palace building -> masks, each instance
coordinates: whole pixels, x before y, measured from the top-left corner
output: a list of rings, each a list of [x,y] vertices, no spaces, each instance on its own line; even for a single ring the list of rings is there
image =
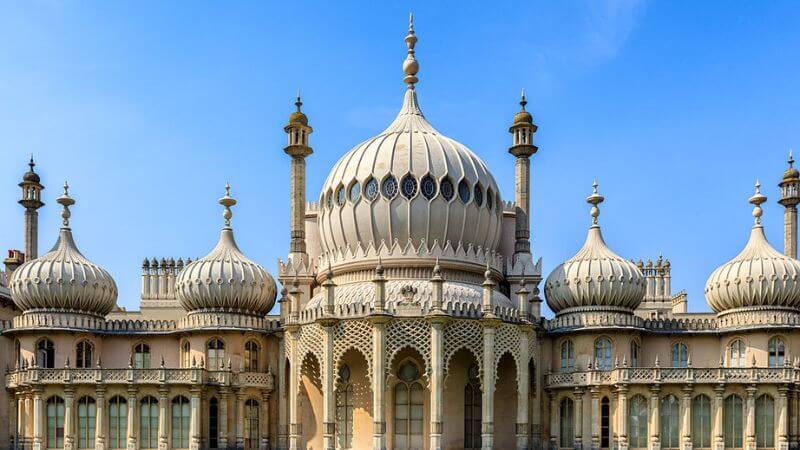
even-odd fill
[[[736,257],[711,272],[704,293],[711,312],[688,313],[686,293],[673,291],[669,260],[638,262],[615,254],[602,237],[600,212],[604,199],[596,182],[588,197],[587,237],[581,248],[544,278],[530,230],[530,164],[538,149],[533,143],[537,127],[523,97],[510,125],[510,154],[516,169],[514,194],[504,198],[490,170],[473,150],[437,131],[422,112],[417,91],[416,35],[411,21],[405,40],[408,50],[403,66],[405,89],[399,113],[384,131],[356,145],[336,162],[313,202],[306,201],[306,158],[313,158],[310,123],[299,97],[286,125],[291,211],[288,254],[272,274],[244,254],[235,240],[235,199],[228,185],[219,201],[223,214],[219,240],[207,256],[194,260],[170,257],[143,260],[139,311],[120,309],[115,281],[108,272],[81,253],[69,220],[81,210],[67,184],[56,199],[63,223],[51,251],[38,255],[38,211],[44,204],[44,185],[32,161],[20,184],[24,214],[25,251],[10,250],[0,282],[0,354],[5,366],[0,402],[0,448],[26,450],[65,449],[377,449],[577,449],[784,450],[800,448],[800,264],[797,259],[797,205],[800,201],[800,174],[791,160],[779,184],[785,217],[783,253],[768,244],[761,221],[766,199],[757,183],[752,198],[754,222],[746,245]],[[545,300],[555,317],[545,319],[540,310]]]

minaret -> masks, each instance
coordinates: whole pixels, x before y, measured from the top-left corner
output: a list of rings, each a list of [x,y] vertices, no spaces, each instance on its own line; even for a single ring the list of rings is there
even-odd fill
[[[508,152],[516,157],[515,190],[516,214],[515,239],[515,255],[521,253],[530,253],[530,156],[536,153],[538,149],[533,143],[533,137],[538,128],[533,122],[532,115],[525,108],[527,103],[523,89],[520,102],[521,110],[515,114],[513,125],[508,129],[512,136],[512,145]]]
[[[305,158],[313,153],[312,148],[308,146],[309,136],[314,130],[308,125],[308,120],[305,114],[301,111],[302,102],[299,91],[295,102],[296,110],[289,117],[289,123],[283,128],[288,136],[288,145],[284,148],[285,153],[292,157],[291,166],[291,182],[290,205],[291,215],[290,234],[291,238],[289,260],[294,261],[298,259],[306,263],[307,259],[304,224],[305,218],[305,206],[306,198],[305,189],[306,169]]]
[[[784,206],[784,254],[792,258],[797,258],[797,206],[800,201],[800,173],[797,169],[793,167],[794,161],[790,150],[788,161],[789,166],[784,173],[782,180],[779,184],[781,191],[781,197],[778,202]]]
[[[25,207],[24,220],[25,260],[28,261],[38,258],[38,214],[37,210],[45,205],[41,200],[41,191],[45,188],[40,182],[40,177],[34,170],[35,165],[32,155],[29,162],[29,171],[24,174],[22,181],[18,184],[22,190],[22,196],[18,203]]]

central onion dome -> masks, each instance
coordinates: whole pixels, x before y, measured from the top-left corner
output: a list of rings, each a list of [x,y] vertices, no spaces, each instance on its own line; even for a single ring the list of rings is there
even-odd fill
[[[472,248],[474,252],[492,252],[497,250],[500,238],[503,206],[497,184],[483,161],[464,145],[439,133],[426,119],[419,106],[415,88],[418,63],[414,56],[414,47],[417,40],[411,23],[406,39],[408,54],[403,67],[408,88],[398,116],[382,133],[361,143],[344,155],[335,165],[326,180],[321,191],[318,224],[323,253],[398,245],[430,248],[436,242],[439,247]]]
[[[101,317],[109,313],[115,306],[118,293],[115,281],[107,271],[93,263],[83,256],[75,244],[69,222],[71,214],[69,207],[76,203],[68,194],[68,186],[65,182],[63,195],[56,200],[63,208],[62,212],[63,226],[60,231],[58,240],[52,250],[39,258],[25,262],[13,272],[10,282],[11,293],[13,301],[24,313],[47,312],[62,312],[83,314]]]
[[[597,191],[598,184],[594,182],[593,193],[586,199],[592,206],[591,212],[592,222],[586,241],[577,254],[554,269],[545,281],[545,293],[548,306],[558,315],[575,312],[596,311],[608,311],[632,313],[642,301],[645,293],[644,276],[634,263],[615,254],[604,242],[598,222],[599,210],[598,206],[604,199]]]
[[[707,302],[712,309],[719,314],[723,314],[745,310],[773,310],[777,309],[796,310],[800,305],[800,262],[777,251],[767,241],[761,221],[762,209],[760,205],[766,201],[767,197],[760,193],[760,184],[756,183],[756,193],[748,201],[755,206],[753,212],[755,222],[748,241],[741,253],[728,262],[716,269],[710,276],[706,284],[705,293]]]
[[[236,200],[230,197],[230,186],[226,184],[226,194],[218,202],[225,207],[223,215],[225,223],[216,246],[209,254],[187,265],[178,275],[176,282],[176,292],[181,305],[190,313],[206,312],[243,314],[261,316],[266,315],[273,307],[277,291],[275,282],[269,273],[261,266],[248,259],[239,249],[236,244],[230,222],[232,215],[230,207],[236,204]]]

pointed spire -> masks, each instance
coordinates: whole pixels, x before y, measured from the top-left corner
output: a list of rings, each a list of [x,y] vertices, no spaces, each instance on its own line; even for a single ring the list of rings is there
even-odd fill
[[[789,168],[792,168],[795,161],[793,158],[793,154],[792,149],[789,149],[788,158],[787,163],[788,161]],[[32,159],[31,160],[32,162]]]
[[[592,218],[592,227],[599,227],[598,222],[598,218],[600,214],[599,205],[604,201],[604,197],[598,193],[598,189],[599,185],[595,178],[593,185],[593,191],[591,195],[586,199],[587,203],[591,204],[592,206],[590,214]]]
[[[28,165],[29,165],[30,171],[30,172],[34,172],[34,168],[36,165],[34,161],[33,154],[31,153]],[[791,150],[790,152],[790,159],[791,157]]]
[[[525,90],[526,89],[522,88],[521,93],[521,98],[519,103],[521,107],[521,110],[524,111],[526,110],[526,106],[528,102],[527,102],[525,94]]]
[[[63,186],[64,192],[62,196],[57,199],[57,203],[59,203],[63,207],[61,215],[62,219],[63,227],[68,228],[71,215],[69,207],[75,204],[75,200],[69,196],[69,191],[68,193],[69,186],[66,180]]]
[[[236,205],[237,201],[230,196],[230,191],[231,187],[229,183],[226,183],[225,189],[226,191],[225,196],[219,199],[218,203],[224,207],[223,216],[225,220],[225,228],[230,228],[230,222],[232,215],[231,206]]]
[[[300,113],[301,111],[302,113],[301,108],[303,104],[301,97],[300,89],[298,89],[295,103],[294,103],[296,107],[296,112]]]
[[[415,90],[415,85],[418,81],[417,75],[419,68],[419,64],[415,57],[415,46],[417,42],[417,38],[415,35],[413,20],[413,13],[410,13],[409,18],[409,22],[408,35],[404,38],[408,48],[407,56],[403,64],[403,71],[405,75],[404,81],[408,86],[409,90]]]
[[[755,186],[755,191],[754,195],[749,198],[749,203],[753,204],[754,208],[752,214],[754,218],[754,226],[759,227],[761,226],[761,217],[763,213],[761,206],[761,204],[767,201],[767,197],[760,192],[761,183],[757,180]]]

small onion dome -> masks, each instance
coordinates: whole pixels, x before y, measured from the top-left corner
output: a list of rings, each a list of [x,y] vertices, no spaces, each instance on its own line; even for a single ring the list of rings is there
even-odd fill
[[[236,244],[230,222],[232,215],[230,207],[236,204],[236,200],[230,197],[230,186],[226,184],[226,195],[218,201],[224,208],[225,225],[221,232],[219,240],[214,249],[206,256],[190,263],[179,273],[176,282],[176,293],[181,304],[188,312],[228,312],[264,316],[271,310],[275,302],[277,290],[275,281],[263,267],[250,260],[241,252]]]
[[[34,183],[39,184],[41,181],[40,177],[34,170],[35,164],[32,155],[28,164],[30,168],[23,176],[23,183]]]
[[[615,254],[604,242],[598,222],[599,210],[598,206],[604,199],[597,191],[597,184],[595,181],[593,193],[586,199],[592,206],[591,214],[593,223],[588,232],[587,238],[582,248],[571,258],[555,268],[548,276],[545,283],[545,293],[548,306],[558,315],[571,312],[590,311],[600,311],[631,312],[642,302],[645,292],[644,276],[636,264]]]
[[[800,171],[793,167],[794,161],[791,150],[789,156],[788,162],[789,166],[784,173],[783,177],[783,181],[791,180],[795,180],[800,178]]]
[[[531,114],[525,109],[527,102],[524,91],[523,89],[521,96],[520,104],[522,109],[516,113],[514,117],[514,125],[521,124],[533,124],[533,118]]]
[[[760,184],[756,183],[756,192],[748,201],[755,206],[753,212],[755,222],[748,241],[743,250],[735,258],[716,269],[710,276],[706,284],[705,295],[708,304],[718,314],[740,308],[776,309],[796,308],[800,307],[800,261],[789,257],[775,250],[767,241],[761,221],[762,209],[760,205],[768,199],[760,191]]]
[[[289,126],[296,124],[308,125],[308,119],[306,115],[301,111],[302,103],[299,91],[298,92],[295,104],[297,109],[289,115]]]
[[[115,306],[118,293],[115,281],[107,271],[86,259],[77,248],[69,224],[70,213],[69,209],[75,202],[68,194],[68,186],[65,182],[63,195],[56,200],[64,207],[62,213],[63,223],[58,240],[52,250],[37,259],[26,262],[14,271],[11,278],[10,285],[13,302],[24,312],[71,312],[105,317]]]

